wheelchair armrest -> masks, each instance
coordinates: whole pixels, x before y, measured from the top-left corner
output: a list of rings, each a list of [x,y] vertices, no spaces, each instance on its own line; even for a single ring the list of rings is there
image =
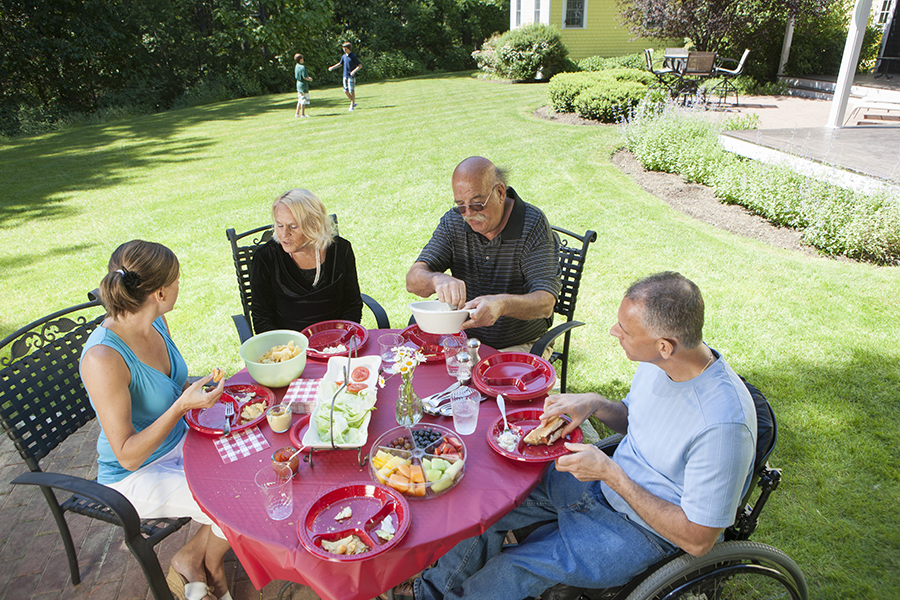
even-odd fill
[[[241,345],[252,336],[249,324],[244,314],[232,315],[232,317],[240,339]]]
[[[390,322],[387,313],[379,303],[371,297],[366,294],[361,294],[361,298],[365,305],[371,310],[374,315],[379,329],[390,329]]]
[[[141,535],[141,525],[139,517],[133,506],[126,497],[116,490],[96,482],[65,474],[42,472],[28,472],[17,477],[10,482],[15,485],[35,485],[55,489],[65,490],[72,493],[89,498],[106,506],[117,516],[121,523],[128,540]]]
[[[574,321],[569,321],[554,327],[547,332],[533,344],[530,353],[538,356],[542,356],[548,345],[554,341],[560,336],[572,329],[579,326],[583,326],[584,322]]]
[[[612,455],[624,437],[624,434],[614,434],[595,442],[594,445],[610,456]]]

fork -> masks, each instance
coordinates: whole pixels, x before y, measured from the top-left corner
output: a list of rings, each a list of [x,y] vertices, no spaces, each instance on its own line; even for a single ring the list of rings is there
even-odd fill
[[[223,436],[228,436],[231,432],[231,420],[235,413],[234,403],[230,402],[225,402],[225,417],[223,427]]]

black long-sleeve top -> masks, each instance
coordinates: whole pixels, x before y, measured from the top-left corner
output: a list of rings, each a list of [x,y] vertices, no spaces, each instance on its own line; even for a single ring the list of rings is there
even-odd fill
[[[362,314],[362,304],[354,256],[350,242],[338,236],[328,248],[320,269],[320,279],[316,286],[312,286],[315,269],[302,271],[276,240],[272,240],[256,250],[251,265],[250,280],[252,299],[251,313],[255,333],[277,329],[287,329],[300,331],[310,325],[327,320],[340,319],[359,322]]]

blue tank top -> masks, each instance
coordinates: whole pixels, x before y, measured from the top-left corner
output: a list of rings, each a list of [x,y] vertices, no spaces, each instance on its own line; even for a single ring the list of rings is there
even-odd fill
[[[132,375],[129,387],[132,404],[132,423],[136,432],[142,431],[162,415],[181,394],[188,373],[186,363],[169,335],[164,320],[160,317],[153,322],[154,328],[160,333],[166,345],[170,363],[171,376],[167,376],[161,372],[141,362],[130,348],[112,331],[102,326],[95,329],[88,338],[82,353],[97,345],[104,345],[117,351],[123,358]],[[98,460],[98,482],[104,484],[119,482],[132,472],[120,466],[101,426],[101,431],[97,440]],[[160,445],[142,465],[146,465],[165,455],[175,447],[186,433],[187,425],[182,418]],[[92,406],[96,412],[96,407],[91,399]]]

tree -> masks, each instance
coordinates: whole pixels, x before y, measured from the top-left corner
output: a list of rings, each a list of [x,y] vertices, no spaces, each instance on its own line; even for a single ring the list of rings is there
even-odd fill
[[[717,51],[751,45],[749,41],[762,35],[781,37],[786,17],[820,13],[831,0],[619,0],[623,20],[636,37],[647,37],[664,39],[679,38],[688,38],[697,51]]]

